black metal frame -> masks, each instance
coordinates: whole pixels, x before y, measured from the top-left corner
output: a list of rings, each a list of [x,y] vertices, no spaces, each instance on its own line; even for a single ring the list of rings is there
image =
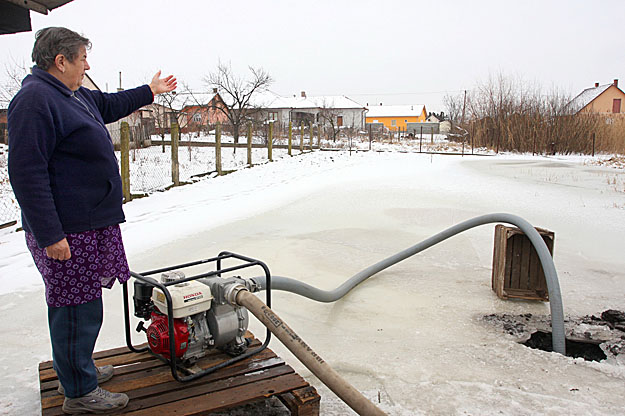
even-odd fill
[[[126,345],[132,351],[138,353],[147,351],[170,365],[172,375],[175,380],[182,382],[190,381],[211,373],[219,369],[247,358],[260,352],[268,346],[271,338],[271,332],[267,328],[265,340],[259,348],[248,351],[231,359],[199,372],[184,376],[179,375],[178,370],[187,371],[176,363],[174,322],[172,301],[171,296],[167,287],[183,282],[214,276],[221,276],[222,274],[251,267],[258,266],[262,268],[266,277],[266,305],[271,308],[271,276],[268,267],[261,261],[234,253],[223,251],[216,257],[140,273],[130,272],[131,276],[160,289],[165,296],[168,310],[169,339],[173,341],[169,342],[170,356],[174,359],[168,359],[151,351],[149,347],[137,348],[132,345],[130,323],[127,281],[122,284],[124,303],[125,323]],[[172,282],[162,283],[148,276],[168,271],[176,270],[207,263],[216,263],[217,270],[189,277]],[[222,269],[222,260],[236,259],[245,263]]]

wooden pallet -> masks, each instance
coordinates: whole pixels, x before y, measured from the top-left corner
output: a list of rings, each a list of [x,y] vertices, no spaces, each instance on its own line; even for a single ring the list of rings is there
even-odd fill
[[[314,388],[271,350],[267,348],[259,353],[242,361],[223,368],[196,380],[184,383],[175,381],[171,374],[170,367],[149,353],[132,353],[126,346],[99,352],[93,355],[97,365],[113,365],[115,369],[115,376],[101,386],[109,391],[126,393],[130,399],[128,406],[116,414],[143,415],[206,415],[211,413],[239,409],[243,406],[276,397],[288,408],[292,415],[303,416],[315,416],[319,414],[320,397]],[[50,360],[39,364],[42,416],[62,415],[63,396],[57,393],[58,381]],[[209,368],[230,358],[225,354],[215,351],[197,363],[200,368]],[[257,348],[261,343],[250,335],[253,339],[249,348]]]

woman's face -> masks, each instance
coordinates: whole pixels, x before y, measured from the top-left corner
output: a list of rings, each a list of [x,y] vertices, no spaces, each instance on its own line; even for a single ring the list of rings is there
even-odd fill
[[[67,58],[63,62],[63,70],[61,76],[61,81],[69,88],[73,91],[76,91],[82,85],[85,73],[90,67],[87,61],[87,56],[86,47],[82,45],[76,58],[71,63]]]

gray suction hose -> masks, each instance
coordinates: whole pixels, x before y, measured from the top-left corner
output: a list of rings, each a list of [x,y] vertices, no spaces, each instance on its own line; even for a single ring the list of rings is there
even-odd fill
[[[491,223],[507,223],[515,225],[527,235],[536,250],[543,268],[549,293],[550,303],[552,335],[552,349],[556,352],[566,355],[563,307],[559,283],[554,263],[548,248],[540,235],[532,225],[521,217],[505,213],[494,213],[473,218],[451,227],[417,244],[368,267],[353,276],[334,290],[325,291],[288,277],[272,276],[271,281],[272,290],[288,291],[320,302],[333,302],[341,298],[356,286],[375,274],[455,235],[475,227]],[[265,277],[254,277],[253,279],[261,290],[266,288],[266,282]]]

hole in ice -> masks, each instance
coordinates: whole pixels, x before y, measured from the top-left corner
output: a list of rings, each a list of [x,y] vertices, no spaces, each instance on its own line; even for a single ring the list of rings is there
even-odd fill
[[[566,339],[566,355],[575,358],[582,358],[588,361],[600,361],[606,359],[606,355],[597,343]],[[550,352],[552,351],[552,336],[551,332],[535,331],[527,341],[522,344],[528,347]]]

